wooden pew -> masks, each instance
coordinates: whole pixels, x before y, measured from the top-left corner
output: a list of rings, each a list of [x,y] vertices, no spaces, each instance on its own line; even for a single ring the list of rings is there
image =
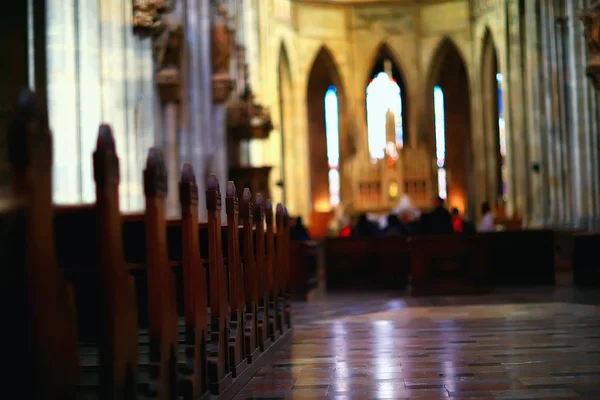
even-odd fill
[[[417,236],[411,237],[409,243],[410,247],[411,283],[411,295],[435,295],[485,293],[490,291],[487,253],[484,247],[484,241],[477,236],[457,235],[437,235],[433,236]]]
[[[179,187],[181,210],[181,246],[175,246],[175,249],[182,249],[184,307],[186,334],[185,344],[186,366],[182,374],[181,393],[185,399],[209,398],[207,345],[208,339],[208,290],[206,272],[201,255],[198,228],[198,189],[194,172],[191,164],[184,164],[182,171]]]
[[[6,332],[5,343],[7,350],[3,359],[7,372],[4,376],[5,390],[18,392],[18,398],[37,399],[77,399],[77,386],[79,378],[78,343],[77,326],[72,291],[56,261],[52,227],[52,140],[45,116],[37,107],[34,94],[24,90],[19,96],[15,110],[15,118],[9,126],[8,137],[9,158],[13,176],[13,188],[0,199],[0,256],[3,262],[2,292],[5,298],[3,302],[11,310],[4,310]]]
[[[320,284],[320,279],[319,275],[323,273],[322,260],[321,243],[314,241],[310,241],[290,240],[290,289],[291,299],[295,301],[306,301],[314,296],[319,288]]]
[[[287,229],[279,228],[277,236],[279,253],[275,253],[272,206],[258,197],[255,209],[249,191],[242,196],[240,227],[233,207],[233,223],[222,231],[220,217],[221,197],[217,177],[211,176],[207,183],[208,223],[198,223],[198,194],[194,175],[190,165],[184,166],[180,184],[181,220],[165,219],[166,173],[160,149],[150,149],[144,173],[145,213],[121,216],[118,201],[119,163],[110,126],[101,125],[93,158],[97,200],[95,204],[52,208],[51,199],[51,142],[47,126],[33,107],[33,96],[27,94],[10,135],[10,154],[15,176],[15,190],[0,199],[0,233],[2,256],[12,267],[5,274],[6,293],[11,305],[10,326],[23,328],[13,330],[16,348],[9,350],[9,362],[17,374],[8,375],[24,397],[34,399],[124,399],[147,398],[168,399],[231,398],[290,336],[289,330],[276,342],[271,341],[268,326],[269,308],[285,310],[288,283],[285,274],[273,280],[277,272],[286,271]],[[228,239],[228,263],[238,264],[237,288],[232,295],[240,294],[240,360],[250,367],[233,379],[230,352],[228,277],[224,262],[223,235]],[[271,292],[285,300],[269,302]],[[268,222],[266,232],[263,219],[266,212]],[[274,282],[283,289],[276,292]]]
[[[408,236],[394,236],[392,237],[362,238],[355,237],[345,238],[327,238],[323,243],[325,255],[327,289],[346,289],[346,288],[377,290],[400,290],[404,289],[408,280],[410,265]]]
[[[197,200],[190,202],[184,199],[185,185],[189,186],[189,176],[194,173],[185,168],[181,184],[182,220],[168,220],[165,225],[167,241],[168,267],[176,277],[182,266],[189,265],[183,269],[183,278],[178,279],[177,289],[180,295],[175,297],[183,299],[178,301],[180,307],[171,307],[171,310],[184,309],[178,313],[189,321],[192,308],[189,304],[191,292],[188,296],[184,283],[190,281],[190,265],[197,265],[197,261],[186,261],[186,254],[190,252],[181,250],[188,247],[183,239],[185,235],[185,216],[189,214],[185,207],[190,208],[192,204],[197,204]],[[149,296],[147,282],[145,278],[145,262],[148,250],[147,239],[150,235],[146,228],[148,219],[145,214],[124,215],[124,253],[130,268],[137,279],[138,303],[143,304],[148,303]],[[223,237],[227,238],[228,228],[224,228],[221,234],[209,232],[217,232],[221,229],[220,220],[214,224],[208,223],[200,224],[196,223],[197,235],[200,239],[200,248],[204,254],[209,254],[208,266],[216,271],[212,276],[219,276],[219,270],[214,268],[221,264],[221,272],[224,272],[223,253],[221,242]],[[202,361],[198,358],[190,359],[192,352],[187,346],[193,340],[189,338],[192,332],[188,325],[184,328],[180,323],[180,337],[179,344],[186,346],[186,351],[179,351],[179,393],[189,393],[192,387],[191,382],[197,383],[196,398],[204,392],[202,382],[205,376],[201,371],[196,374],[197,379],[190,378],[194,370],[186,366],[191,363],[203,365]],[[213,365],[222,370],[221,381],[217,381],[220,375],[211,375],[212,392],[227,395],[227,392],[236,393],[231,389],[232,377],[227,365],[228,360],[223,351],[213,356]],[[227,344],[228,340],[225,332],[219,337],[217,329],[211,330],[212,340],[207,347],[218,348],[218,342]],[[208,200],[209,208],[212,203],[220,206],[220,201],[210,203],[210,198],[214,199],[214,187],[219,184],[211,177],[212,183],[209,182]],[[138,311],[142,328],[147,326],[149,313],[144,311],[144,307],[140,307]],[[87,221],[82,217],[86,209],[94,210],[90,207],[75,207],[78,212],[76,220]],[[220,292],[227,295],[226,279],[220,286]],[[142,361],[142,372],[149,373],[148,362]],[[221,217],[216,208],[210,217],[214,220]],[[210,258],[210,246],[221,250],[214,251],[212,265]],[[211,314],[212,318],[219,314],[219,307],[215,307]],[[140,385],[143,394],[148,391],[148,385]],[[201,343],[194,347],[200,351],[206,345]],[[174,365],[174,356],[171,360],[170,368]],[[66,210],[62,209],[59,215],[64,215]],[[227,310],[230,302],[225,298]],[[142,381],[146,381],[150,378],[142,377]],[[202,320],[201,310],[198,320]],[[145,342],[145,334],[140,341]],[[219,290],[212,290],[216,295]],[[193,240],[187,234],[189,241]],[[238,389],[242,383],[237,383]],[[218,336],[219,341],[213,339]],[[203,296],[206,297],[206,289]]]
[[[525,230],[522,231],[482,233],[477,235],[484,239],[488,255],[491,277],[491,283],[496,286],[517,285],[555,285],[555,277],[554,233],[550,230]]]
[[[573,283],[578,286],[596,287],[600,286],[600,263],[598,260],[598,250],[600,247],[600,232],[581,233],[574,236],[573,255]]]
[[[245,296],[244,273],[242,269],[240,250],[239,231],[239,200],[236,188],[233,182],[228,182],[226,196],[227,230],[227,248],[226,261],[228,274],[229,302],[229,338],[228,338],[230,357],[230,367],[234,378],[242,373],[248,366],[247,360],[245,356],[244,341],[245,331]]]
[[[269,313],[269,290],[270,286],[269,279],[269,269],[268,260],[274,257],[272,254],[268,254],[268,250],[266,244],[265,219],[265,208],[263,204],[263,199],[261,194],[256,195],[253,211],[255,227],[254,236],[256,268],[257,279],[256,279],[258,303],[257,306],[257,339],[260,350],[264,352],[272,343],[269,333],[268,325],[269,321],[268,317]]]

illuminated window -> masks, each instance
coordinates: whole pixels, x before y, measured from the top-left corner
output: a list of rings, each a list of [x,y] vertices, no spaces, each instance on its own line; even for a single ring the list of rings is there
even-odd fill
[[[445,167],[445,157],[446,153],[445,134],[444,95],[443,90],[438,86],[434,86],[434,109],[435,129],[436,151],[437,166],[438,170],[437,174],[438,180],[438,196],[446,200],[447,196],[447,179]]]
[[[507,182],[506,159],[506,144],[505,121],[503,113],[502,91],[502,87],[503,77],[501,73],[497,73],[496,78],[498,90],[498,122],[499,142],[501,162],[502,195],[503,198],[506,202],[507,198]]]
[[[338,102],[337,90],[334,86],[330,86],[325,95],[325,121],[326,133],[327,155],[329,170],[328,174],[329,184],[329,198],[331,206],[337,206],[340,202],[340,186],[339,163],[339,125]]]
[[[387,147],[386,138],[386,114],[390,109],[393,113],[395,118],[395,139],[397,148],[401,148],[403,143],[402,106],[401,90],[399,86],[387,72],[380,72],[376,76],[368,85],[366,91],[367,121],[367,128],[369,152],[372,159],[383,159]]]

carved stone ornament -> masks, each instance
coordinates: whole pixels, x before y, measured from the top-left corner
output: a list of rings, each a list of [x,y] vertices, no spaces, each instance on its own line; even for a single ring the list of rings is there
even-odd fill
[[[270,112],[267,108],[255,102],[254,95],[249,87],[247,87],[244,94],[236,101],[231,103],[227,109],[227,122],[228,134],[239,139],[263,139],[268,137],[273,128]]]
[[[159,97],[166,102],[177,102],[180,100],[181,88],[181,81],[182,81],[180,69],[181,59],[181,52],[183,41],[183,28],[180,24],[166,28],[160,36],[154,41],[155,60],[157,68],[156,81]]]
[[[219,6],[215,20],[212,26],[211,33],[212,63],[212,68],[213,74],[212,81],[213,103],[225,103],[234,87],[234,83],[229,73],[231,56],[234,48],[234,36],[232,31],[228,26],[228,17],[226,8]]]
[[[585,28],[584,32],[588,49],[588,59],[586,69],[586,74],[590,79],[597,90],[600,90],[600,1],[596,1],[581,13],[580,18],[583,21]]]
[[[135,34],[144,37],[155,36],[161,33],[164,29],[164,25],[161,18],[161,14],[168,12],[173,8],[174,0],[133,0],[133,29]]]

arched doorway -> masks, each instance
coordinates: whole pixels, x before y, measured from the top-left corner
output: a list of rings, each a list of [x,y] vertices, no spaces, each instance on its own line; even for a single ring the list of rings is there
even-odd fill
[[[436,177],[438,184],[438,195],[447,200],[448,207],[457,208],[462,212],[468,212],[469,216],[473,218],[475,209],[473,180],[473,165],[471,133],[470,89],[466,67],[463,59],[454,43],[448,39],[444,39],[433,57],[428,77],[428,85],[426,115],[430,129],[427,140],[435,157],[437,165]]]
[[[306,100],[308,124],[309,160],[311,191],[311,203],[313,212],[311,216],[311,230],[321,231],[320,227],[325,229],[333,208],[341,202],[341,179],[343,166],[340,161],[340,127],[344,108],[344,89],[335,63],[328,49],[323,46],[317,54],[309,75]]]
[[[289,59],[283,43],[280,48],[278,68],[279,115],[281,140],[281,164],[280,177],[276,178],[283,184],[282,197],[283,203],[287,205],[290,210],[297,210],[297,204],[295,199],[290,198],[290,190],[293,189],[289,186],[294,181],[292,172],[285,161],[289,161],[287,155],[293,151],[294,146],[290,123],[293,117],[292,80]]]
[[[497,54],[491,33],[488,29],[484,38],[482,58],[481,82],[483,103],[484,140],[485,146],[487,193],[486,199],[493,204],[500,200],[506,200],[507,195],[505,161],[506,154],[505,123],[503,114],[502,93],[503,76],[499,71]]]
[[[379,48],[372,68],[369,74],[365,92],[368,144],[369,154],[372,159],[383,159],[385,151],[392,151],[396,148],[401,148],[409,143],[408,126],[408,103],[404,77],[387,44],[382,44]],[[395,138],[386,138],[386,114],[390,110],[394,113]]]

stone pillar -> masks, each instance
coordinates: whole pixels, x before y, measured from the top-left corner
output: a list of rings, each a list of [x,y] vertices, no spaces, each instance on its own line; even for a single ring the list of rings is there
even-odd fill
[[[529,164],[525,166],[530,177],[529,181],[526,210],[526,225],[536,227],[542,226],[544,222],[544,210],[549,209],[548,198],[545,194],[547,188],[543,182],[543,176],[540,167],[543,150],[541,140],[541,113],[529,112],[527,118],[526,134],[529,157]],[[525,2],[525,41],[524,45],[526,57],[525,62],[526,67],[524,83],[526,84],[527,102],[523,104],[527,110],[541,110],[543,99],[540,94],[540,81],[539,77],[542,60],[539,51],[539,31],[540,21],[537,13],[535,1]]]
[[[586,74],[596,90],[592,89],[591,85],[583,82],[579,85],[580,94],[577,99],[582,108],[578,110],[582,123],[580,137],[574,145],[573,151],[578,151],[581,158],[580,165],[582,192],[579,199],[582,213],[580,222],[582,226],[593,229],[600,229],[600,138],[598,133],[600,128],[599,124],[600,120],[599,95],[600,85],[600,36],[598,28],[600,24],[600,1],[596,1],[591,5],[589,1],[579,0],[577,4],[579,10],[587,7],[580,16],[585,26],[584,32],[587,49],[587,55],[583,48],[579,45],[579,52],[575,55],[580,57],[579,62],[583,63],[583,59],[586,58]]]
[[[524,105],[525,101],[522,62],[522,36],[521,29],[525,27],[521,25],[523,16],[519,7],[519,1],[511,0],[507,2],[506,16],[508,24],[507,38],[508,56],[506,79],[508,88],[508,102],[504,105],[507,112],[507,161],[511,166],[511,175],[508,179],[513,181],[512,188],[512,201],[508,208],[511,213],[517,212],[520,214],[527,213],[526,203],[528,195],[529,177],[528,161],[529,157],[528,141],[524,140],[525,135],[524,114]]]

